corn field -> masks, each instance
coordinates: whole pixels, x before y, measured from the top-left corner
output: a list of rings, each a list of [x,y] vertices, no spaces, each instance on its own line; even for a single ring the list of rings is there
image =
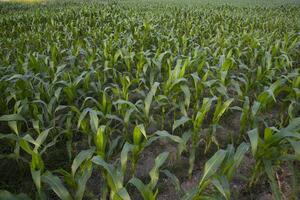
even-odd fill
[[[213,1],[179,1],[175,0],[153,1],[82,1],[54,1],[0,2],[0,200],[12,199],[113,200],[149,200],[256,199],[295,200],[300,198],[300,2],[291,0],[283,2],[277,0],[257,1],[236,0],[223,2]]]

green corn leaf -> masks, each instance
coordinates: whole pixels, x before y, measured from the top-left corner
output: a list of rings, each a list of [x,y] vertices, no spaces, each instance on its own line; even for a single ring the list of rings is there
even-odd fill
[[[247,97],[245,97],[245,101],[244,102],[241,116],[240,120],[241,122],[240,131],[243,133],[245,130],[247,126],[249,118],[250,105],[249,98]]]
[[[174,80],[171,85],[169,89],[169,92],[171,90],[176,86],[182,84],[180,83],[185,84],[189,81],[185,78],[179,78],[175,80]]]
[[[41,170],[37,170],[31,169],[31,173],[32,179],[39,193],[41,190]]]
[[[300,139],[300,135],[298,134],[300,130],[300,117],[298,118],[292,119],[287,127],[280,129],[276,134],[275,133],[273,138],[277,139],[272,141],[277,141],[282,139],[283,138],[295,138]]]
[[[155,200],[155,196],[148,186],[144,185],[144,183],[139,179],[135,177],[134,177],[128,182],[133,185],[138,189],[142,196],[144,200]]]
[[[217,179],[213,179],[212,182],[212,183],[223,196],[226,200],[229,200],[230,198],[230,193],[229,184],[227,180],[223,175],[221,178],[221,181]]]
[[[133,141],[135,145],[139,145],[141,143],[142,139],[142,134],[147,140],[147,137],[144,125],[143,124],[139,124],[141,125],[137,125],[134,129],[133,134]]]
[[[182,200],[193,200],[196,195],[197,195],[198,191],[198,187],[195,187],[191,189],[185,193],[185,194],[182,198]]]
[[[272,129],[268,127],[266,129],[265,127],[264,134],[264,139],[266,142],[272,139],[273,133],[272,134]]]
[[[270,96],[269,91],[265,91],[261,93],[258,97],[258,101],[261,105],[265,107],[267,104]]]
[[[103,125],[98,128],[97,132],[94,137],[94,141],[96,146],[97,151],[103,158],[105,155],[106,143],[107,141],[105,140],[107,140],[105,132],[106,128],[106,127],[107,126]]]
[[[246,143],[241,143],[236,150],[235,154],[233,156],[233,160],[229,160],[229,161],[231,165],[227,170],[226,172],[226,176],[228,180],[228,181],[232,180],[233,176],[235,175],[236,171],[240,165],[245,155],[249,149],[249,145]]]
[[[50,129],[46,129],[48,130],[45,130],[42,132],[41,133],[35,141],[35,146],[34,150],[37,151],[45,141],[49,133]]]
[[[104,116],[106,117],[105,118],[112,121],[113,120],[117,121],[118,122],[123,123],[123,120],[116,115],[112,115],[108,114]]]
[[[125,114],[124,121],[125,124],[128,124],[130,120],[130,118],[133,112],[137,110],[134,108],[130,108],[132,109],[127,110]]]
[[[5,190],[0,190],[0,198],[4,200],[31,200],[28,196],[22,193],[22,194],[15,195]]]
[[[300,141],[294,141],[290,139],[288,139],[288,140],[292,146],[295,152],[296,159],[297,158],[300,162]]]
[[[234,156],[234,162],[236,163],[233,163],[237,166],[239,166],[243,159],[246,153],[249,149],[249,145],[246,143],[244,142],[240,144],[237,149]]]
[[[49,147],[51,147],[55,145],[62,134],[63,133],[60,133],[58,134],[54,137],[52,139],[49,143],[45,144],[45,145],[41,151],[40,152],[41,156]]]
[[[98,129],[99,121],[97,114],[98,113],[92,110],[91,109],[89,113],[90,119],[90,125],[93,132],[96,133]]]
[[[263,92],[258,96],[258,101],[263,104],[262,105],[266,106],[269,101],[270,98],[272,98],[275,103],[276,101],[275,94],[284,83],[286,82],[285,79],[280,79],[278,80],[272,84],[270,86],[267,90]]]
[[[75,196],[75,198],[73,199],[78,200],[82,200],[83,198],[86,187],[86,184],[89,178],[91,177],[92,173],[92,167],[90,166],[85,166],[84,171],[83,169],[82,174],[77,180],[77,186],[78,186]]]
[[[197,130],[199,130],[207,113],[210,109],[211,105],[213,101],[213,99],[211,98],[204,98],[202,104],[202,105],[195,118],[194,124],[194,128]]]
[[[37,145],[39,145],[35,142],[37,141],[35,140],[30,136],[32,135],[26,134],[23,138],[23,139],[32,144]]]
[[[258,112],[260,108],[260,104],[261,106],[260,102],[256,101],[253,103],[252,109],[251,107],[251,112],[252,116],[255,116]]]
[[[151,180],[149,184],[147,185],[152,189],[154,189],[155,185],[156,186],[159,176],[159,169],[163,164],[166,160],[169,154],[168,152],[164,152],[160,154],[155,158],[155,162],[154,166],[149,173],[150,175]]]
[[[194,168],[195,160],[196,152],[196,148],[192,148],[189,152],[189,166],[188,173],[191,177]]]
[[[150,91],[147,95],[144,104],[145,102],[145,109],[144,107],[146,117],[149,118],[149,114],[150,108],[152,101],[153,97],[154,97],[156,92],[159,85],[158,81],[157,83],[156,81],[152,86]]]
[[[218,123],[221,117],[225,112],[233,101],[234,100],[233,98],[229,99],[222,104],[221,102],[221,98],[219,98],[217,106],[215,112],[214,111],[213,122],[214,124]]]
[[[199,183],[199,188],[201,188],[205,181],[206,180],[211,176],[215,174],[215,173],[219,168],[223,161],[226,155],[226,151],[222,150],[218,150],[205,164],[204,168],[204,172],[201,181]]]
[[[63,200],[72,200],[72,198],[70,194],[66,188],[63,184],[61,180],[56,176],[55,176],[50,172],[49,171],[42,175],[42,182],[43,182],[49,185],[51,189],[55,192],[58,197]]]
[[[83,120],[86,116],[90,110],[91,109],[86,108],[88,109],[84,109],[80,115],[77,126],[78,129],[80,127]]]
[[[293,119],[292,119],[287,127],[284,128],[279,131],[283,134],[286,133],[295,133],[300,131],[300,117],[297,118]]]
[[[276,181],[275,177],[275,173],[274,173],[271,161],[266,161],[265,159],[264,163],[265,167],[264,168],[269,180],[272,192],[274,196],[275,200],[281,200],[281,197],[280,190]]]
[[[123,200],[131,200],[131,199],[126,189],[124,187],[122,188],[117,191],[117,195]]]
[[[177,143],[181,143],[184,141],[178,136],[169,134],[167,131],[163,130],[164,131],[157,131],[153,134],[157,135],[162,138],[165,137]]]
[[[114,138],[111,143],[110,142],[109,148],[107,152],[107,157],[110,157],[111,156],[118,145],[120,140],[121,140],[121,138],[123,137],[119,136],[115,138]]]
[[[165,174],[171,181],[174,186],[177,193],[180,194],[181,194],[183,190],[182,190],[179,179],[175,176],[176,175],[172,173],[168,170],[162,170],[161,172]]]
[[[130,144],[126,142],[123,147],[121,153],[120,157],[121,163],[121,165],[122,173],[125,174],[127,165],[128,156],[129,150],[130,152],[133,148],[134,147]]]
[[[1,134],[0,132],[0,140],[3,139],[7,139],[16,140],[14,141],[18,140],[18,136],[14,134]]]
[[[114,105],[127,105],[131,108],[136,109],[134,110],[138,110],[134,104],[129,101],[124,100],[120,99],[118,100],[113,102]]]
[[[183,135],[185,137],[181,138],[178,136],[169,134],[167,131],[163,130],[164,131],[157,131],[153,134],[158,135],[156,136],[150,137],[147,141],[145,145],[145,147],[150,145],[155,141],[159,139],[164,138],[170,139],[170,140],[175,142],[178,143],[179,147],[178,145],[179,150],[178,148],[179,153],[180,153],[185,149],[187,140],[189,139],[190,135],[191,134],[187,134],[187,133]]]
[[[220,72],[220,79],[223,84],[225,83],[225,80],[227,76],[229,69],[232,64],[232,60],[224,55],[223,54],[220,58],[219,63],[220,69],[219,74]]]
[[[189,87],[186,85],[181,85],[180,87],[184,94],[185,98],[185,99],[184,103],[187,108],[189,107],[190,103],[191,93]]]
[[[32,156],[32,159],[30,164],[31,166],[31,170],[38,170],[43,171],[44,169],[44,163],[42,159],[41,155],[35,152],[33,152],[31,156]]]
[[[84,161],[87,160],[91,158],[95,150],[96,149],[92,148],[90,149],[81,151],[74,159],[71,167],[72,175],[74,178],[75,176],[75,174],[77,170]]]
[[[9,115],[3,115],[0,117],[0,121],[22,121],[26,122],[25,118],[21,115],[19,114],[11,114]]]
[[[183,151],[187,150],[187,143],[191,137],[192,135],[192,131],[188,131],[184,132],[181,138],[181,141],[178,146],[178,151],[179,155],[181,155]]]
[[[32,155],[34,153],[32,149],[27,141],[23,139],[20,139],[19,142],[20,147],[29,154]]]
[[[258,130],[256,129],[254,129],[250,131],[249,130],[248,135],[250,140],[252,153],[254,157],[256,155],[259,139]]]
[[[16,135],[19,135],[19,133],[17,121],[8,121],[8,123],[9,127],[13,130]]]
[[[175,129],[189,121],[190,121],[190,118],[185,116],[183,116],[179,119],[174,121],[176,122],[173,123],[172,130],[173,132]]]
[[[92,162],[104,168],[108,174],[108,183],[112,189],[112,190],[116,190],[115,191],[123,187],[122,184],[123,179],[122,178],[118,173],[115,173],[115,171],[114,167],[110,164],[109,164],[103,160],[100,156],[95,156],[92,158]]]
[[[38,120],[34,120],[32,123],[34,129],[39,133],[40,133],[40,125]]]

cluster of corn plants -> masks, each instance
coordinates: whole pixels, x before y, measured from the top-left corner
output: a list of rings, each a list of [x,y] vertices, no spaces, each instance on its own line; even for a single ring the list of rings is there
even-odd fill
[[[94,2],[90,4],[74,1],[26,5],[0,2],[0,178],[0,199],[42,199],[57,198],[65,200],[96,199],[126,200],[142,198],[148,200],[158,199],[163,189],[166,176],[175,186],[178,198],[187,199],[233,199],[231,184],[246,156],[255,162],[246,178],[247,192],[254,193],[263,178],[267,180],[269,190],[275,199],[296,199],[300,194],[299,188],[300,134],[300,41],[299,6],[271,7],[246,7],[203,5],[191,2],[194,6],[167,1],[159,4],[133,1],[119,2]],[[290,184],[292,191],[289,197],[281,189],[277,171],[287,165],[294,177]],[[202,169],[202,175],[195,187],[185,190],[180,183],[193,178],[195,170]],[[146,168],[145,159],[151,151],[152,162],[146,177],[140,175],[139,168]],[[187,160],[184,176],[174,169],[181,160]],[[7,173],[7,166],[22,176],[18,177]],[[31,184],[30,190],[21,188],[27,183]],[[176,149],[175,155],[170,150],[169,145]],[[97,178],[99,185],[93,184]]]

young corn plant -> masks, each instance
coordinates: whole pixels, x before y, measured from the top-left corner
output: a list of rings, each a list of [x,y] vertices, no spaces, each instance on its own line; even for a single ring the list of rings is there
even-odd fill
[[[97,116],[103,116],[103,113],[97,110],[95,110],[90,108],[86,108],[80,113],[77,108],[73,108],[72,106],[72,109],[76,111],[76,113],[80,114],[78,118],[78,122],[77,126],[78,130],[80,127],[83,132],[88,138],[89,146],[90,144],[92,139],[94,138],[95,143],[96,142],[95,137],[97,137],[97,133],[99,132],[99,117]],[[101,127],[101,130],[105,129],[103,128],[105,127]],[[89,116],[89,120],[88,121],[87,116]]]
[[[35,140],[28,134],[21,138],[20,137],[19,143],[21,148],[27,153],[31,156],[30,167],[32,178],[37,190],[38,194],[38,198],[45,199],[45,195],[41,184],[41,177],[45,169],[45,165],[43,159],[42,160],[42,155],[46,150],[46,149],[51,146],[55,144],[52,142],[47,145],[42,149],[40,149],[45,142],[50,131],[50,129],[45,129],[47,130],[42,131]],[[34,145],[34,148],[31,147],[31,144]]]
[[[204,98],[202,104],[201,108],[199,110],[195,115],[193,118],[193,122],[192,141],[192,147],[189,153],[190,153],[189,158],[189,170],[188,172],[190,176],[191,176],[194,166],[195,158],[196,154],[196,150],[199,145],[200,139],[200,134],[203,121],[205,118],[211,107],[214,98]]]
[[[12,157],[15,157],[16,160],[21,159],[23,158],[20,155],[20,146],[19,141],[21,137],[20,133],[21,131],[22,123],[26,123],[26,121],[24,117],[22,115],[18,114],[11,114],[9,115],[2,115],[0,118],[0,122],[4,122],[8,124],[9,127],[13,133],[1,133],[0,135],[0,139],[3,140],[5,139],[10,141],[14,147],[14,152],[12,153]],[[2,155],[5,156],[7,155]]]
[[[91,177],[93,167],[92,166],[91,159],[95,150],[94,148],[82,151],[75,157],[71,166],[71,173],[63,169],[56,170],[57,173],[63,176],[64,183],[60,178],[49,171],[47,171],[41,176],[41,181],[49,186],[52,191],[61,199],[66,200],[82,200],[84,197],[85,190],[88,179]],[[68,187],[64,186],[67,185]]]
[[[226,80],[227,76],[230,71],[230,69],[232,66],[234,61],[232,57],[232,50],[231,50],[227,53],[226,58],[225,55],[223,55],[221,56],[219,62],[218,79],[221,81],[222,85],[226,86]]]
[[[151,86],[151,89],[147,95],[144,102],[144,113],[146,120],[146,121],[148,124],[151,119],[150,118],[150,109],[153,99],[153,97],[155,97],[156,92],[159,85],[159,84],[160,83],[156,82]]]
[[[272,84],[264,91],[260,93],[258,97],[258,101],[261,105],[262,109],[266,109],[271,106],[275,101],[276,103],[276,97],[280,92],[282,90],[282,86],[285,84],[286,80],[284,79],[279,79]]]
[[[45,199],[46,197],[42,187],[41,180],[41,176],[45,169],[45,166],[42,158],[42,154],[50,147],[56,143],[56,140],[59,135],[56,136],[53,141],[44,146],[44,144],[51,129],[47,129],[41,132],[38,128],[37,131],[39,136],[34,140],[31,135],[27,134],[25,136],[21,136],[20,126],[18,126],[18,121],[26,121],[21,115],[15,114],[10,115],[5,115],[0,117],[0,121],[7,121],[9,126],[16,134],[1,134],[1,139],[10,139],[15,141],[15,148],[14,153],[17,159],[21,158],[20,155],[20,148],[24,150],[31,158],[30,162],[25,159],[21,159],[29,163],[30,167],[31,176],[37,190],[37,198],[41,199]],[[31,146],[34,145],[34,147]]]
[[[194,93],[194,97],[193,99],[195,104],[194,106],[196,110],[198,110],[200,106],[199,102],[200,96],[204,91],[206,87],[211,87],[211,85],[216,81],[214,80],[208,80],[209,76],[210,76],[211,72],[210,70],[207,70],[202,77],[196,72],[192,73],[191,75],[193,79]]]
[[[121,118],[120,118],[116,115],[110,115],[110,117],[117,120],[122,122],[124,126],[123,130],[124,132],[126,141],[130,142],[130,135],[128,132],[129,127],[131,124],[130,122],[134,120],[136,118],[141,119],[138,117],[142,114],[141,113],[138,108],[138,106],[139,102],[136,102],[136,104],[134,104],[129,101],[127,101],[119,99],[113,103],[116,107],[121,116]]]
[[[183,65],[182,64],[182,60],[178,60],[174,69],[172,71],[171,66],[172,65],[169,65],[168,74],[168,78],[164,85],[163,86],[163,91],[165,96],[169,96],[172,90],[173,89],[177,86],[180,85],[181,82],[183,82],[187,81],[184,77],[186,69],[188,66],[190,61],[188,60],[185,61]]]
[[[145,147],[147,143],[147,137],[144,125],[141,124],[136,126],[135,127],[133,131],[133,142],[132,159],[132,166],[133,174],[134,174],[136,170],[136,166],[139,158],[140,153],[142,152]]]
[[[131,184],[135,186],[138,190],[142,196],[144,200],[153,200],[157,199],[158,189],[155,190],[155,188],[159,179],[159,175],[161,166],[162,166],[168,157],[169,153],[168,152],[164,152],[160,154],[155,158],[155,163],[152,169],[151,169],[149,173],[150,177],[150,182],[146,185],[139,179],[135,177],[134,177],[128,182]]]
[[[240,142],[245,135],[247,131],[248,130],[253,128],[257,126],[258,122],[258,115],[260,107],[260,103],[256,101],[255,101],[251,107],[250,102],[250,101],[248,97],[246,95],[243,106],[241,109],[240,126],[240,132],[239,137],[237,142]]]
[[[222,103],[222,99],[220,96],[217,101],[217,103],[213,116],[212,123],[210,127],[210,132],[207,137],[206,140],[206,145],[205,152],[206,152],[210,149],[212,142],[216,144],[219,148],[219,144],[216,138],[217,131],[216,131],[219,124],[221,118],[229,107],[232,102],[235,99],[231,98]]]
[[[96,147],[96,151],[97,155],[103,158],[104,160],[106,157],[106,153],[107,139],[108,137],[106,133],[106,126],[103,125],[99,127],[95,135],[94,136],[94,143]]]
[[[241,143],[235,151],[234,147],[230,144],[226,150],[218,150],[205,164],[203,173],[201,178],[197,187],[191,189],[184,195],[182,199],[186,200],[199,199],[227,199],[227,200],[231,199],[231,195],[230,188],[229,184],[242,161],[246,152],[248,151],[249,145],[245,143]],[[211,185],[214,189],[212,191],[208,191]]]
[[[300,156],[299,141],[300,137],[299,133],[300,129],[300,118],[296,118],[291,120],[291,122],[286,127],[279,130],[273,127],[266,127],[262,137],[258,129],[254,129],[248,132],[248,135],[251,143],[251,147],[252,153],[256,161],[256,163],[254,167],[252,176],[249,183],[250,187],[258,183],[260,177],[265,174],[268,178],[273,194],[275,199],[281,199],[282,197],[281,192],[276,180],[276,170],[279,165],[284,161],[300,160]],[[290,154],[289,149],[293,149],[296,154]]]
[[[95,156],[92,158],[92,162],[97,165],[102,167],[104,169],[103,173],[102,173],[105,178],[107,186],[109,187],[109,199],[114,200],[129,200],[131,199],[124,184],[124,178],[126,174],[127,167],[128,155],[129,152],[134,150],[134,146],[128,143],[125,143],[121,152],[120,161],[120,165],[114,165],[110,164],[103,160],[103,158],[99,156]],[[106,199],[108,195],[105,187],[102,187],[102,191],[103,193],[101,198]]]

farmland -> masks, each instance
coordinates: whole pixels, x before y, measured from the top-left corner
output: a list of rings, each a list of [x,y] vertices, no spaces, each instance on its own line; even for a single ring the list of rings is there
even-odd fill
[[[256,1],[238,0],[216,1],[138,0],[114,1],[35,1],[0,2],[0,199],[60,199],[64,200],[99,199],[121,200],[234,199],[300,199],[300,2],[296,0],[283,1],[278,0]]]

